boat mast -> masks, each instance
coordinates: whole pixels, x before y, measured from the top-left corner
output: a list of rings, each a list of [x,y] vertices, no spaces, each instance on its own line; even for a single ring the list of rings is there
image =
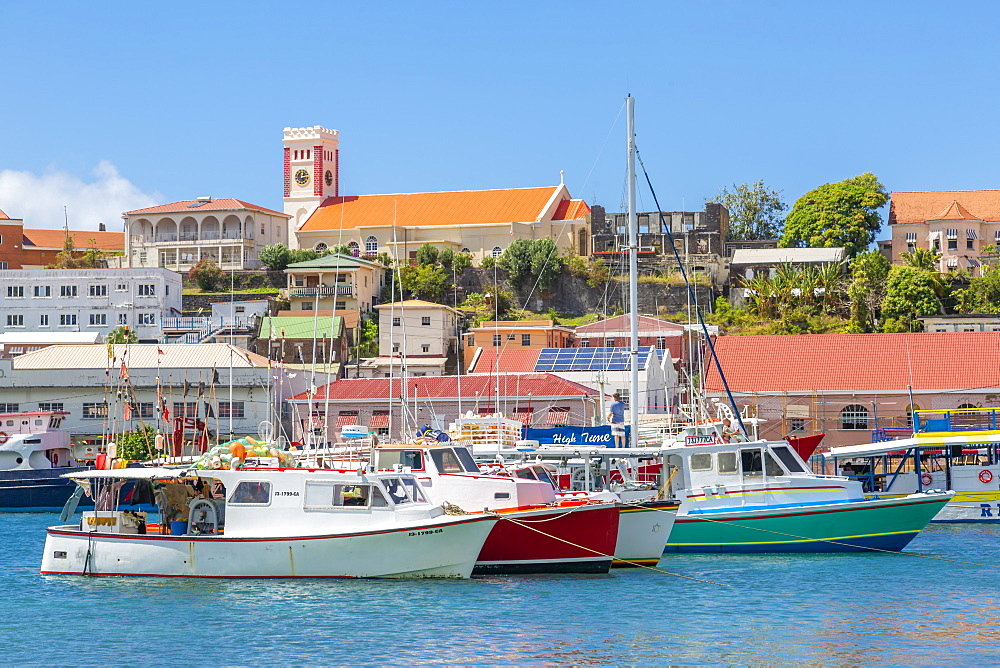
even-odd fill
[[[634,125],[634,98],[629,95],[626,99],[628,147],[628,239],[629,261],[629,300],[631,377],[629,399],[629,406],[631,433],[631,441],[628,445],[634,447],[638,442],[639,370],[638,330],[637,261],[637,246],[638,242],[636,204],[635,138]]]

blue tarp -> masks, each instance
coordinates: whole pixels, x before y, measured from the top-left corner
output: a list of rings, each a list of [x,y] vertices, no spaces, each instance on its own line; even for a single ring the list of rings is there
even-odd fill
[[[577,445],[585,447],[614,447],[614,439],[612,435],[610,426],[582,427],[566,426],[551,428],[527,428],[525,438],[529,440],[537,440],[540,444],[573,446]],[[630,426],[625,426],[625,446],[629,444]]]

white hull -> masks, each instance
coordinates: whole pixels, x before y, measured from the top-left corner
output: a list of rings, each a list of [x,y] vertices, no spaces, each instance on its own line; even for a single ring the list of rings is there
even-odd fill
[[[658,562],[662,554],[677,513],[677,504],[668,502],[647,502],[627,503],[621,508],[617,544],[613,566],[618,567],[626,567],[634,564],[651,565]]]
[[[482,517],[456,519],[442,518],[397,529],[337,535],[259,538],[218,535],[185,536],[118,534],[83,532],[75,526],[51,527],[47,534],[41,569],[42,575],[71,574],[134,576],[247,578],[415,578],[430,577],[469,578],[478,555],[496,520]]]

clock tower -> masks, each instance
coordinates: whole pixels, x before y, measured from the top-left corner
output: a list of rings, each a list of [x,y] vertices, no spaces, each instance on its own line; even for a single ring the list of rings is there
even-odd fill
[[[284,212],[292,217],[289,238],[290,246],[295,244],[295,233],[319,206],[325,198],[339,195],[339,132],[319,126],[302,128],[284,128]]]

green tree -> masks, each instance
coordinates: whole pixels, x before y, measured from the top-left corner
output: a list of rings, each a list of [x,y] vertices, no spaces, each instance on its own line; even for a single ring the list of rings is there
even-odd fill
[[[454,255],[452,267],[456,275],[460,275],[472,265],[472,256],[468,253],[461,252]]]
[[[781,196],[781,191],[768,188],[761,179],[751,184],[733,184],[731,191],[728,187],[722,187],[717,195],[706,199],[707,203],[719,203],[726,207],[730,216],[729,240],[777,239],[782,233],[783,221],[783,212],[788,208]]]
[[[266,246],[259,251],[258,259],[262,265],[272,270],[282,270],[286,268],[290,262],[291,256],[291,252],[283,243],[279,243]]]
[[[446,272],[451,272],[454,266],[455,252],[449,248],[444,248],[438,254],[437,261]]]
[[[49,269],[67,269],[80,268],[83,264],[80,259],[76,257],[76,250],[72,236],[67,233],[64,237],[62,248],[56,255],[54,262],[46,267]]]
[[[201,258],[188,272],[188,278],[194,281],[203,292],[210,292],[215,291],[222,281],[225,276],[225,274],[218,264],[212,260],[207,258]]]
[[[436,266],[438,262],[439,250],[433,245],[425,243],[417,249],[415,258],[418,265],[423,265]]]
[[[920,322],[914,319],[919,317],[939,313],[940,302],[935,291],[934,279],[930,272],[912,267],[897,265],[893,265],[888,272],[885,296],[881,305],[882,325],[881,329],[886,332],[919,331],[921,327]]]
[[[512,242],[497,261],[497,265],[506,272],[512,284],[518,286],[532,278],[540,287],[548,287],[562,272],[564,261],[559,255],[554,241],[550,238],[531,240],[521,238]]]
[[[118,458],[134,461],[141,461],[151,459],[157,456],[155,449],[155,441],[156,431],[152,425],[146,424],[138,429],[122,434],[118,440],[117,453]]]
[[[956,290],[953,294],[957,310],[962,313],[974,313],[993,314],[1000,313],[1000,269],[990,269],[980,277],[970,278],[968,287]]]
[[[313,249],[294,249],[289,251],[289,260],[288,264],[293,264],[313,260],[319,257],[318,253]]]
[[[886,284],[891,264],[879,251],[869,251],[856,255],[851,264],[851,282],[847,291],[851,304],[851,315],[852,331],[861,332],[875,332],[880,316],[880,309],[886,293]]]
[[[911,252],[905,252],[900,255],[903,265],[934,272],[938,272],[938,262],[941,257],[941,252],[936,249],[930,249],[916,248]]]
[[[481,322],[496,319],[505,320],[511,314],[514,301],[514,294],[495,285],[492,291],[484,293],[470,293],[458,307],[459,310],[466,314],[474,326],[478,326]]]
[[[358,357],[372,357],[378,355],[379,320],[373,317],[363,319],[359,328],[360,330],[358,341]]]
[[[442,268],[432,265],[419,265],[402,268],[400,278],[400,284],[405,295],[430,301],[440,301],[443,297],[445,292],[450,286],[449,278]]]
[[[844,247],[848,256],[853,257],[862,252],[874,241],[881,224],[881,218],[878,211],[888,200],[888,193],[873,173],[866,173],[837,183],[825,184],[803,195],[794,205],[785,222],[784,234],[780,242],[781,247]]]
[[[126,326],[120,326],[110,331],[105,337],[105,342],[109,344],[126,344],[137,343],[137,335]]]
[[[490,255],[486,255],[481,259],[480,264],[480,268],[493,268],[496,264],[496,260]]]

